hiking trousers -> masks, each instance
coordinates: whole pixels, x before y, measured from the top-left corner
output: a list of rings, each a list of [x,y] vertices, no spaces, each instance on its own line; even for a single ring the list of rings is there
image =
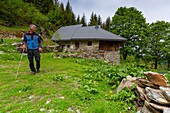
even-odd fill
[[[40,54],[38,50],[38,49],[34,50],[28,50],[28,57],[30,69],[32,72],[36,72],[34,64],[34,59],[35,57],[36,65],[36,69],[39,70],[40,68]]]

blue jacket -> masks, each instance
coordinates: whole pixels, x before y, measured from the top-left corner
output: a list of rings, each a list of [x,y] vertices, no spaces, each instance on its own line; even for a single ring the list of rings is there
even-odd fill
[[[42,47],[42,39],[39,34],[35,33],[36,32],[32,33],[27,32],[27,33],[24,34],[23,44],[27,44],[27,49],[31,50],[35,50],[39,48],[40,47]]]

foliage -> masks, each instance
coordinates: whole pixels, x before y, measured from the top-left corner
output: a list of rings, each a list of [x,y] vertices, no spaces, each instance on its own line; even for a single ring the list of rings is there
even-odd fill
[[[15,53],[16,51],[16,47],[12,45],[15,41],[15,43],[20,43],[21,41],[22,40],[18,38],[16,39],[12,39],[4,38],[3,41],[3,43],[0,43],[0,51],[8,53]]]
[[[168,72],[164,74],[164,75],[170,83],[170,72]]]
[[[100,16],[101,15],[98,15],[97,22],[98,25],[102,25],[102,20]]]
[[[108,84],[114,85],[113,84],[117,86],[123,78],[126,78],[128,76],[136,77],[138,76],[142,76],[142,74],[144,70],[136,65],[136,64],[120,66],[118,65],[110,65],[104,64],[106,65],[97,66],[93,68],[87,69],[86,71],[94,76],[92,77],[94,78],[91,78],[97,81],[106,80]]]
[[[53,80],[56,81],[63,81],[64,79],[65,78],[61,75],[56,74],[56,75],[53,76]]]
[[[158,21],[149,25],[150,29],[150,31],[148,39],[148,43],[146,47],[147,52],[143,54],[145,54],[145,58],[147,58],[149,60],[153,60],[155,64],[155,69],[157,69],[158,62],[164,59],[168,59],[169,61],[169,54],[170,48],[169,50],[170,44],[169,46],[170,38],[170,33],[169,35],[170,29],[170,23],[163,21]]]
[[[131,109],[133,110],[136,109],[132,104],[132,101],[136,99],[136,95],[134,94],[134,90],[136,86],[134,85],[131,89],[125,88],[118,93],[117,94],[113,94],[112,90],[110,93],[110,95],[106,95],[106,99],[116,102],[117,102],[117,101],[122,103],[123,105],[124,111],[127,112]]]
[[[8,25],[22,25],[33,23],[39,25],[43,25],[43,23],[47,21],[47,18],[38,11],[33,5],[24,3],[22,0],[8,0],[4,1],[1,1],[0,4],[2,4],[2,10],[0,10],[1,14],[0,19],[7,21],[8,21]]]
[[[62,3],[60,4],[56,4],[54,8],[54,9],[49,11],[48,15],[47,15],[49,20],[48,21],[54,25],[52,26],[55,26],[53,29],[57,26],[57,29],[61,27],[61,26],[72,25],[76,24],[75,16],[71,8],[69,1],[68,2],[66,6],[66,9],[64,9],[64,5]]]
[[[85,14],[83,12],[83,15],[81,19],[80,23],[84,25],[82,26],[87,26]]]
[[[66,16],[65,14],[66,23],[64,24],[68,25],[72,25],[76,24],[75,16],[73,12],[69,1],[68,1],[66,5],[66,11],[65,9]]]
[[[98,24],[97,21],[97,15],[92,12],[90,20],[89,26],[93,26],[97,24]]]
[[[64,24],[62,23],[66,23],[64,21],[64,9],[63,4],[59,5],[60,4],[56,4],[53,10],[49,11],[48,16],[47,14],[48,18],[48,21],[54,25],[51,26],[55,26],[60,27]]]
[[[39,9],[40,12],[44,14],[46,14],[53,8],[54,4],[53,5],[53,0],[22,0],[26,3],[30,3],[34,5],[37,9]]]
[[[31,24],[35,24],[44,28],[47,33],[45,34],[51,35],[50,33],[50,29],[51,31],[55,31],[62,26],[68,25],[72,25],[77,23],[75,19],[75,16],[71,8],[71,6],[68,1],[68,3],[66,7],[66,9],[64,9],[64,5],[61,3],[60,5],[57,1],[54,5],[52,0],[48,1],[50,0],[24,0],[24,2],[21,0],[2,0],[0,3],[1,8],[0,11],[1,15],[0,16],[0,24],[4,26],[18,26]]]
[[[97,18],[97,15],[92,12],[89,24],[88,25],[88,26],[101,25],[102,24],[100,15],[99,14]]]
[[[73,11],[69,1],[67,3],[65,8],[62,2],[60,3],[56,1],[58,0],[52,1],[54,0],[1,0],[0,3],[1,8],[0,11],[1,15],[0,16],[0,25],[5,26],[11,26],[9,27],[16,26],[28,26],[28,24],[36,24],[40,29],[37,30],[40,32],[40,30],[44,29],[45,33],[47,38],[51,36],[54,32],[62,26],[72,25],[77,24],[83,24],[83,26],[87,26],[85,14],[84,13],[82,17],[79,16],[79,14],[76,21],[76,17]],[[95,26],[97,22],[100,26],[102,24],[100,15],[97,17],[95,13]]]
[[[33,86],[30,84],[26,85],[24,85],[21,89],[20,91],[27,92],[25,91],[32,90]]]
[[[4,31],[5,33],[5,31],[9,32],[13,32],[26,31],[28,30],[28,26],[18,26],[8,27],[0,25],[0,31]]]
[[[143,50],[145,45],[147,44],[147,42],[146,38],[148,33],[146,21],[142,14],[142,12],[138,11],[136,8],[132,7],[128,8],[124,7],[119,7],[114,16],[112,18],[111,27],[110,27],[111,32],[112,32],[127,39],[127,40],[122,47],[123,59],[126,60],[127,55],[136,55],[137,57],[141,56]]]
[[[80,25],[80,15],[79,14],[76,20],[78,25],[79,23]]]
[[[110,31],[110,28],[111,20],[109,16],[106,20],[106,22],[102,24],[102,28],[108,31]]]

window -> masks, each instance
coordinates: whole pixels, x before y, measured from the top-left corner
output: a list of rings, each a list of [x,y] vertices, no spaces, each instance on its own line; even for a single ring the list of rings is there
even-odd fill
[[[67,45],[67,48],[70,48],[70,45]]]
[[[66,45],[62,45],[62,48],[66,47],[64,46]]]
[[[92,46],[92,42],[91,41],[87,43],[87,46]]]

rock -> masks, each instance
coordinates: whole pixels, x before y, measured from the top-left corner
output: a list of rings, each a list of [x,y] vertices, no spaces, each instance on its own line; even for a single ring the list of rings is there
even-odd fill
[[[146,76],[150,82],[154,83],[156,85],[163,86],[167,86],[168,80],[161,74],[153,72],[144,72],[144,76],[145,74]]]
[[[45,108],[40,108],[41,113],[42,112],[45,111]]]
[[[63,96],[59,97],[57,97],[64,100],[66,98]]]
[[[166,99],[170,101],[170,87],[166,87],[160,86],[159,88],[161,91],[163,95]]]
[[[162,113],[163,111],[169,111],[170,109],[170,107],[168,106],[164,106],[150,102],[145,101],[145,105],[149,106],[148,105],[151,107],[148,109],[153,108]],[[155,112],[154,111],[154,113],[155,113]],[[169,113],[170,112],[168,112],[168,113]]]
[[[132,82],[136,81],[137,77],[127,76],[126,78],[127,80]]]
[[[154,113],[144,105],[140,112],[141,113]]]
[[[22,46],[22,43],[15,42],[11,45],[13,46],[17,46],[18,47]]]
[[[151,100],[159,104],[166,105],[170,105],[170,101],[166,100],[167,99],[163,96],[161,91],[157,89],[149,88],[151,87],[147,87],[145,88],[147,97]]]
[[[146,97],[145,93],[145,89],[137,85],[136,88],[139,94],[138,98],[139,97],[142,101],[143,99],[143,101],[147,99],[144,97]]]
[[[46,104],[49,104],[51,101],[51,99],[48,99],[46,102]]]
[[[4,52],[2,51],[0,51],[0,54],[4,54]]]
[[[70,112],[74,112],[73,108],[71,107],[69,107],[68,110]]]
[[[145,101],[144,104],[144,106],[148,109],[149,113],[162,113],[161,110],[157,109],[156,110],[157,106],[156,104],[153,108],[152,103]],[[142,113],[146,113],[148,112],[144,112]],[[155,109],[155,107],[156,107],[156,108]]]
[[[164,108],[163,111],[163,113],[170,113],[170,108]]]
[[[137,97],[133,102],[132,100],[132,104],[136,107],[138,111],[137,113],[170,113],[170,86],[168,86],[168,80],[161,74],[153,72],[145,72],[144,74],[146,75],[147,79],[135,77],[128,76],[122,80],[120,84],[117,89],[117,93],[121,91],[124,87],[131,88],[135,82],[137,84],[136,87],[136,89],[134,90]]]
[[[77,108],[76,113],[80,113],[80,109],[78,109]]]
[[[142,78],[138,78],[135,82],[137,84],[139,84],[137,85],[143,88],[148,87],[150,87],[158,89],[159,87],[159,86],[154,84],[151,82],[147,80]]]
[[[58,50],[53,50],[54,53],[58,53]]]
[[[121,82],[117,89],[117,93],[119,93],[123,88],[128,87],[126,88],[131,88],[132,87],[134,83],[129,80],[128,80],[124,78]]]
[[[30,100],[33,99],[34,95],[32,95],[30,96],[29,97]]]
[[[128,87],[128,88],[132,87],[134,83],[138,84],[136,86],[135,93],[137,96],[137,100],[136,98],[133,102],[133,106],[134,104],[136,108],[140,108],[138,109],[138,113],[170,113],[170,86],[168,86],[168,80],[161,74],[153,72],[145,72],[144,74],[146,75],[147,79],[141,78],[136,78],[129,76],[126,77],[128,78],[124,78],[121,82],[117,89],[117,93],[121,91],[124,87]]]

